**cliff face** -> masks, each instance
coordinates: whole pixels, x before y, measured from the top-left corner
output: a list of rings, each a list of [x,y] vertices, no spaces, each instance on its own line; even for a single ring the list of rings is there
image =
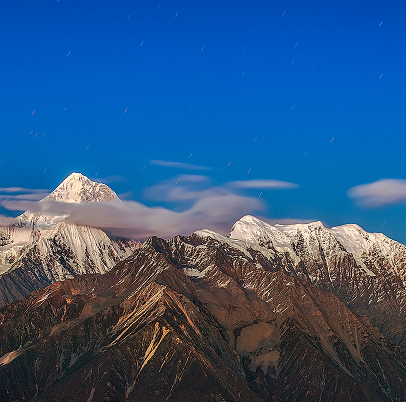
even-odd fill
[[[177,237],[169,241],[151,238],[131,256],[103,275],[85,275],[54,284],[0,310],[0,393],[4,401],[28,400],[43,401],[187,401],[330,401],[403,401],[406,396],[406,358],[403,350],[387,342],[380,332],[365,318],[355,314],[333,294],[321,290],[312,284],[286,272],[285,266],[293,266],[287,255],[245,246],[241,243],[227,239],[221,241],[202,234],[188,237]]]

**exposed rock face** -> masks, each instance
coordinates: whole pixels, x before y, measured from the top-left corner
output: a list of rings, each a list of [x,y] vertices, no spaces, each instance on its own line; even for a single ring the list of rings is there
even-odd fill
[[[286,255],[224,238],[209,232],[200,232],[200,236],[177,237],[167,242],[157,238],[151,238],[131,256],[104,275],[85,275],[54,284],[0,310],[0,394],[4,401],[246,401],[404,401],[406,394],[406,357],[402,349],[387,342],[380,332],[370,324],[367,318],[356,315],[332,293],[324,292],[314,285],[287,273],[285,267],[295,268]]]
[[[355,313],[367,316],[389,340],[406,348],[406,247],[378,233],[368,233],[356,225],[345,225],[328,229],[319,222],[294,225],[270,225],[252,216],[246,216],[236,223],[229,237],[241,240],[247,246],[254,244],[279,255],[284,254],[289,262],[285,266],[285,270],[299,278],[316,285],[321,289],[333,293]]]

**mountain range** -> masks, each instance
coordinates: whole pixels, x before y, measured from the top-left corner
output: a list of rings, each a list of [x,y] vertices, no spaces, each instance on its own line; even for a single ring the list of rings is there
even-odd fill
[[[353,401],[404,401],[406,397],[405,281],[406,247],[381,234],[369,233],[354,224],[327,228],[320,222],[291,225],[271,225],[253,216],[245,216],[235,223],[227,237],[207,229],[199,230],[189,236],[177,236],[169,240],[152,237],[142,244],[132,240],[111,238],[100,229],[78,226],[68,222],[65,215],[46,215],[41,212],[25,212],[14,227],[2,228],[0,256],[7,270],[0,276],[0,388],[1,401]],[[41,202],[77,203],[120,202],[116,194],[106,186],[74,173]]]

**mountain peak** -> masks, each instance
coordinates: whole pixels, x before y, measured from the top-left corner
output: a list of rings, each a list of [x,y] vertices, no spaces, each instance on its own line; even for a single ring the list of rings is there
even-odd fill
[[[57,188],[40,201],[36,212],[29,210],[17,217],[21,224],[35,226],[41,229],[53,227],[58,222],[68,217],[70,213],[64,212],[60,213],[56,212],[51,212],[46,205],[48,203],[57,202],[69,204],[102,203],[103,202],[120,201],[116,193],[103,183],[94,182],[82,174],[76,172],[71,174],[59,184]]]
[[[74,172],[67,177],[56,189],[40,202],[51,201],[55,201],[69,203],[80,203],[103,202],[118,200],[118,195],[106,185],[102,183],[94,182],[82,174]]]

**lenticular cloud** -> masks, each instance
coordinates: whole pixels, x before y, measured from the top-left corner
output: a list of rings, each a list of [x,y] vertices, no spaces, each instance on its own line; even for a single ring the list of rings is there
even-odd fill
[[[228,185],[235,188],[256,189],[292,189],[300,187],[297,184],[283,181],[276,180],[262,179],[256,180],[251,180],[237,181],[229,182]]]
[[[355,199],[361,206],[377,207],[399,203],[406,203],[406,180],[394,179],[383,179],[372,183],[356,186],[348,190],[347,195],[351,198]]]

